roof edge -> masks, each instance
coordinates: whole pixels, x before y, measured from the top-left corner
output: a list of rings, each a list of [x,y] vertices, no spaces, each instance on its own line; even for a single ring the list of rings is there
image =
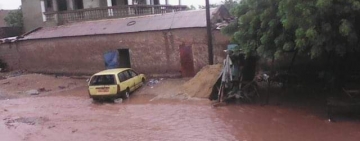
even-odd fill
[[[16,41],[24,41],[35,40],[50,39],[64,38],[79,37],[94,36],[109,35],[125,34],[134,33],[152,32],[157,31],[164,31],[175,30],[184,29],[199,28],[207,28],[205,27],[188,27],[186,28],[174,28],[170,29],[158,30],[151,30],[143,31],[131,32],[117,33],[101,34],[96,34],[86,35],[70,36],[65,36],[55,37],[43,38],[39,38],[27,39],[23,38]]]

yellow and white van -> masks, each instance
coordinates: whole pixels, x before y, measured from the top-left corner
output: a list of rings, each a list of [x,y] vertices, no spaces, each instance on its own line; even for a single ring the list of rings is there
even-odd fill
[[[89,87],[89,96],[95,100],[103,99],[107,99],[109,98],[113,99],[121,97],[124,98],[128,98],[131,92],[132,92],[139,88],[145,83],[145,79],[146,79],[144,74],[139,74],[133,70],[129,68],[123,68],[119,69],[114,69],[102,71],[93,75],[90,79],[88,83]]]

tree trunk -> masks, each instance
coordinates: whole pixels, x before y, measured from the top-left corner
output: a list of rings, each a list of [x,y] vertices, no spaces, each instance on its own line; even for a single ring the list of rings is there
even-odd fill
[[[290,73],[295,61],[296,57],[298,53],[298,50],[296,50],[294,54],[288,69],[288,73]]]

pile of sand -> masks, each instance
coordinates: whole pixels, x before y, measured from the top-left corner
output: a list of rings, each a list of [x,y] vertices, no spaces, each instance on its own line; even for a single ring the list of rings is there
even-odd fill
[[[211,94],[213,86],[214,86],[220,74],[222,69],[222,65],[220,64],[217,65],[205,66],[196,76],[187,82],[182,86],[184,92],[182,92],[190,97],[205,98],[209,98]]]

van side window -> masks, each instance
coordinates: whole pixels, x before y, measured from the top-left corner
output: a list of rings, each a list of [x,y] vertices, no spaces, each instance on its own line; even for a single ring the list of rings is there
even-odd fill
[[[129,75],[128,71],[125,71],[121,73],[124,73],[125,77],[126,75],[126,80],[128,80],[132,78],[130,74]]]
[[[120,82],[123,82],[127,80],[127,77],[126,76],[123,72],[118,74],[118,79],[119,77]]]
[[[136,77],[138,74],[132,70],[129,70],[129,74],[130,73],[132,77]]]

